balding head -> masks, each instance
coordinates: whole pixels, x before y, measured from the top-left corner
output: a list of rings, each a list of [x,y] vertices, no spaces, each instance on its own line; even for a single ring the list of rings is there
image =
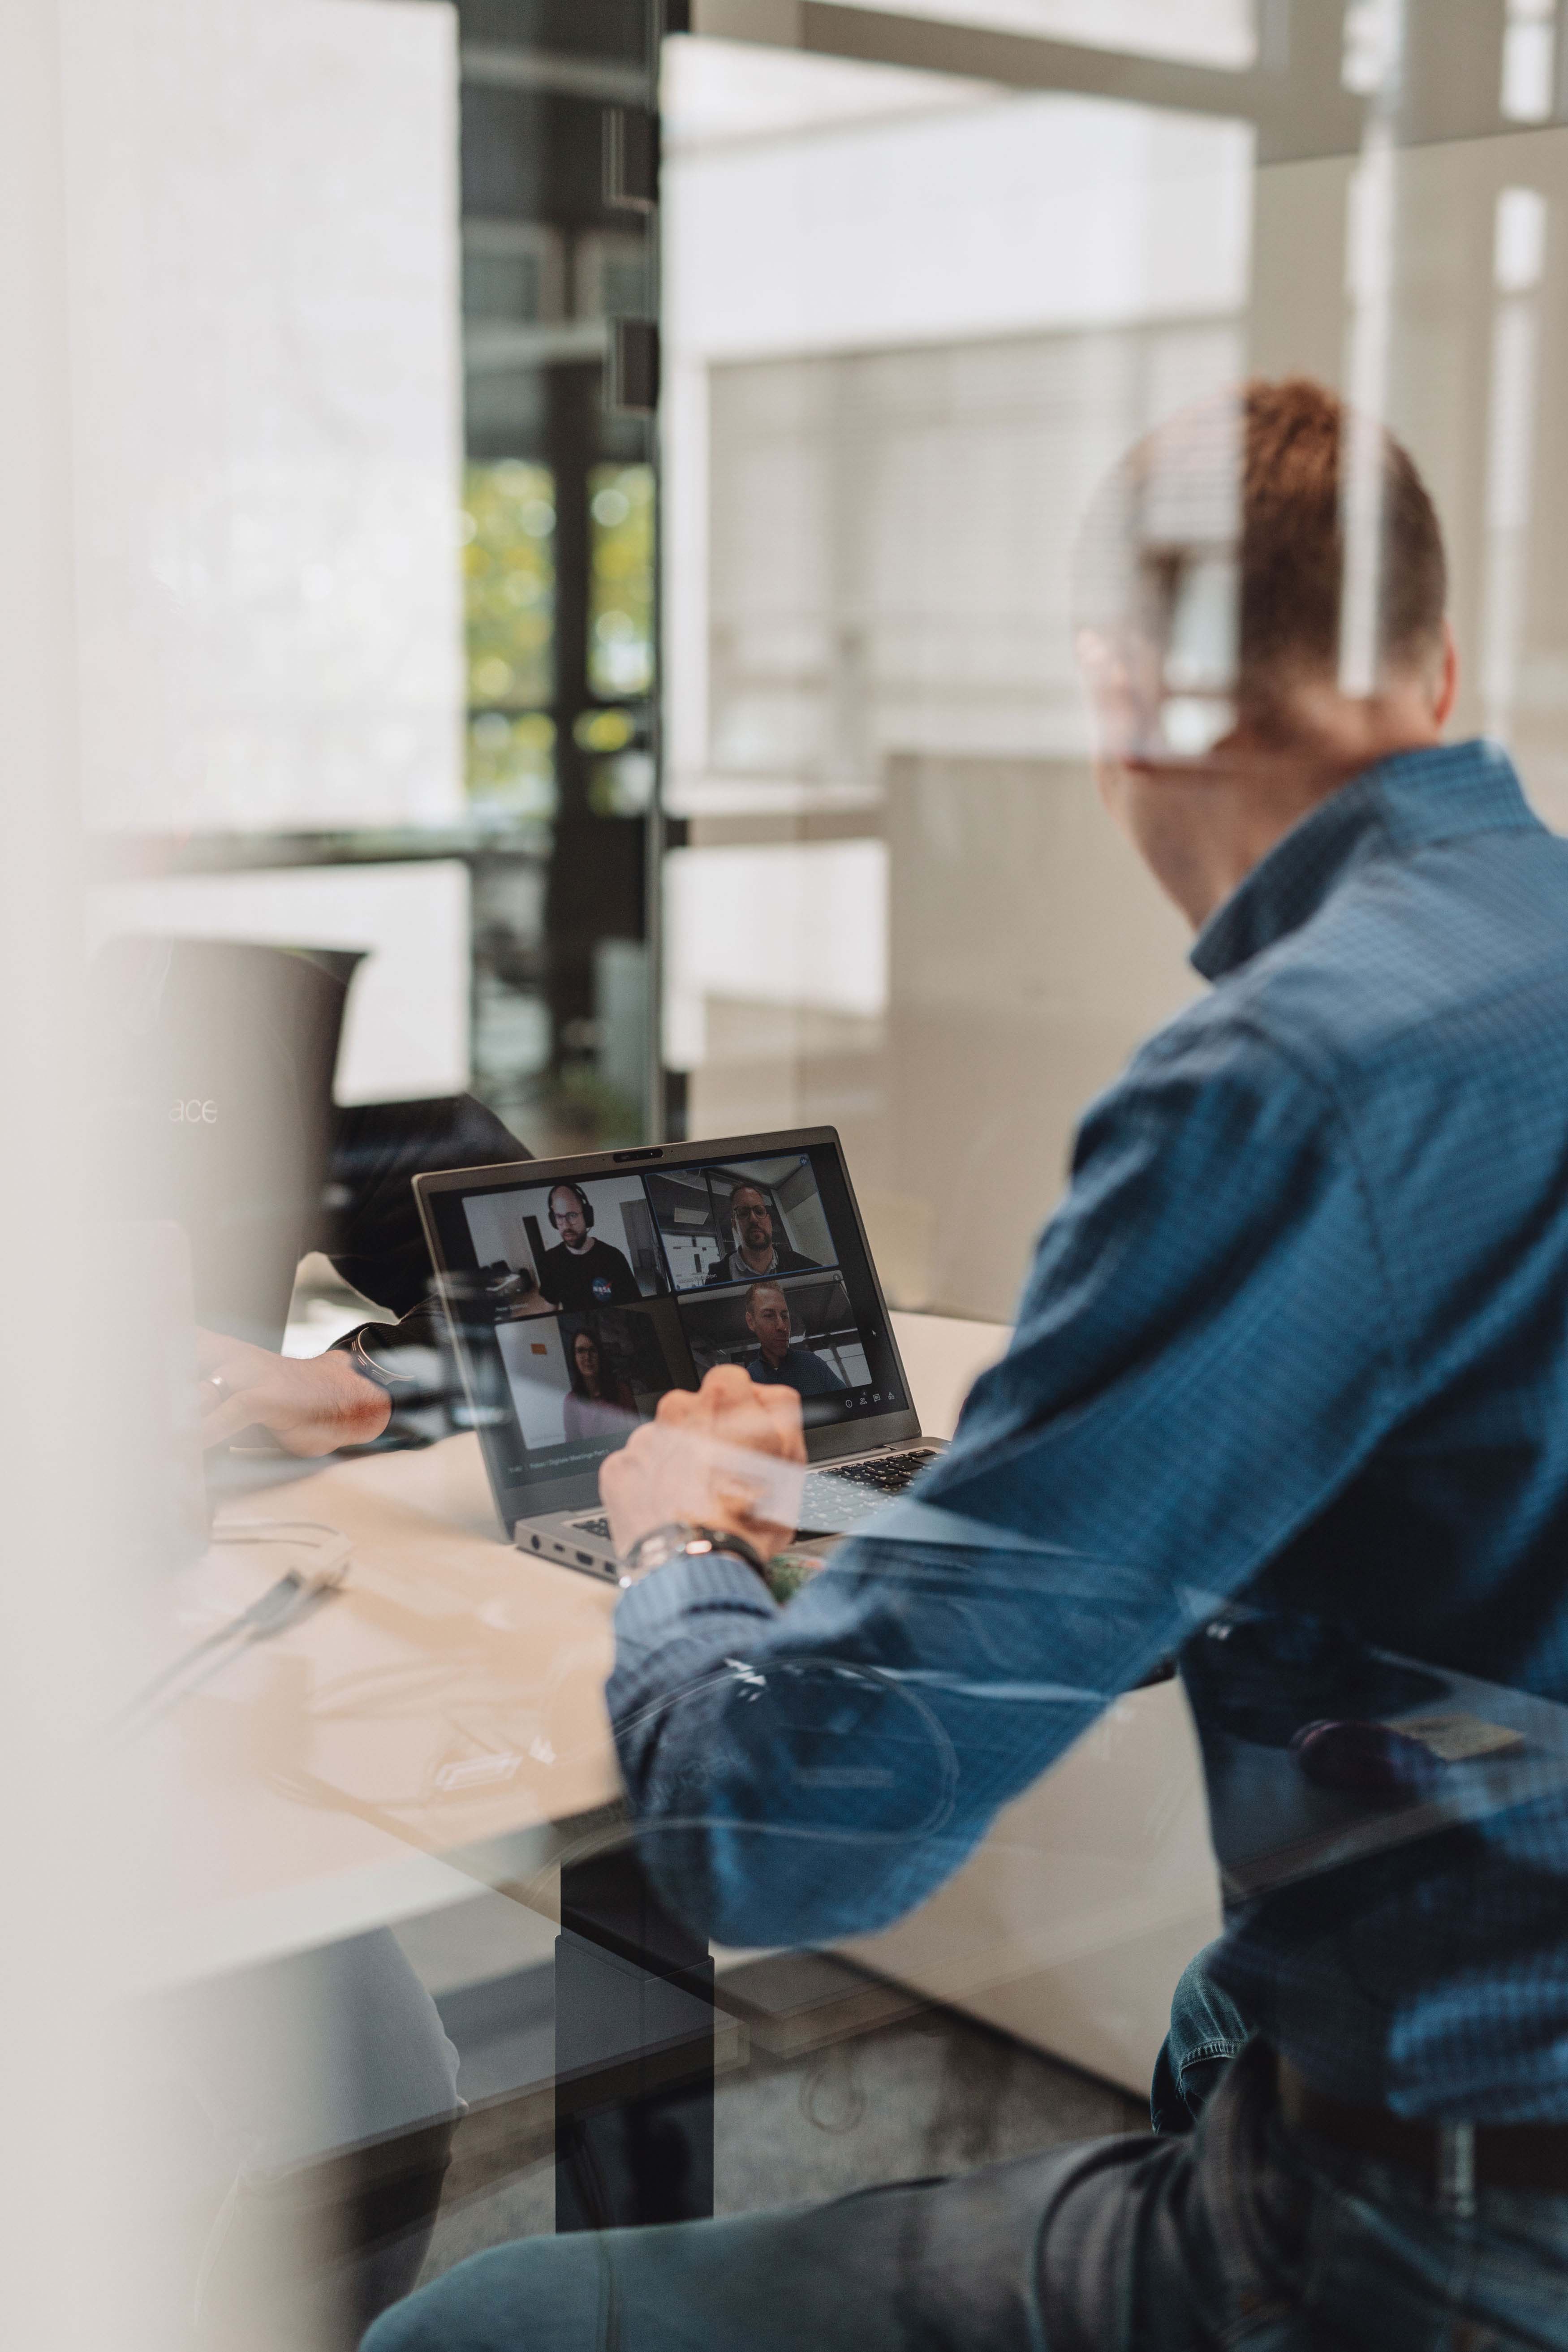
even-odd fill
[[[1075,583],[1078,650],[1093,712],[1096,777],[1103,798],[1169,896],[1197,927],[1283,835],[1352,775],[1386,757],[1439,741],[1457,692],[1457,663],[1445,615],[1446,561],[1434,507],[1409,454],[1381,427],[1354,416],[1331,391],[1303,379],[1250,383],[1193,405],[1146,436],[1113,471],[1092,501],[1079,549]]]
[[[1331,389],[1304,378],[1250,382],[1192,405],[1147,435],[1111,472],[1092,503],[1077,553],[1074,601],[1079,635],[1129,651],[1144,688],[1141,747],[1149,756],[1200,754],[1239,717],[1275,731],[1288,727],[1294,691],[1304,684],[1334,690],[1357,668],[1357,692],[1411,673],[1433,673],[1442,659],[1447,576],[1440,527],[1429,496],[1409,452],[1379,425],[1357,417]],[[1345,528],[1347,513],[1370,520],[1371,531]]]

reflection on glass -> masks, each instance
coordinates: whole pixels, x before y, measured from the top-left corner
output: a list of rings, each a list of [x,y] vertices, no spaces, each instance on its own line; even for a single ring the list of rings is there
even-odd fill
[[[1504,743],[1511,740],[1527,608],[1529,542],[1536,425],[1541,299],[1549,218],[1548,200],[1536,189],[1512,185],[1499,192],[1494,217],[1493,279],[1497,296],[1492,322],[1486,485],[1485,582],[1482,604],[1481,682],[1487,732]]]
[[[591,692],[608,698],[647,692],[653,681],[653,469],[646,464],[596,467],[590,473],[590,579],[588,677]],[[593,748],[619,748],[605,742]]]
[[[1552,461],[1568,162],[1559,0],[1422,10],[1414,0],[879,0],[975,79],[710,41],[697,128],[674,107],[661,236],[679,297],[667,312],[670,656],[655,658],[653,482],[642,422],[612,422],[587,354],[605,317],[652,314],[654,237],[600,226],[601,117],[646,96],[641,11],[318,9],[282,0],[274,39],[236,72],[233,16],[156,145],[123,100],[132,44],[65,58],[82,453],[38,503],[74,512],[81,644],[54,667],[94,682],[93,767],[142,830],[250,836],[236,872],[156,875],[138,906],[289,889],[288,950],[144,917],[88,1026],[109,1044],[77,1161],[109,1168],[150,1256],[184,1225],[192,1258],[148,1299],[133,1229],[62,1218],[71,1105],[28,1104],[55,1162],[15,1221],[57,1296],[20,1268],[33,1387],[81,1259],[111,1294],[132,1394],[22,1500],[69,1622],[113,1599],[73,1549],[61,1469],[112,1439],[130,1629],[23,1711],[36,1751],[11,1776],[53,1854],[120,1842],[120,1938],[69,1913],[90,1964],[159,1991],[139,2119],[95,2114],[81,2053],[99,2036],[72,2001],[26,2002],[31,2116],[50,2133],[68,2235],[116,2249],[60,2148],[180,2140],[165,2193],[173,2319],[96,2332],[118,2352],[346,2352],[423,2269],[447,2301],[380,2325],[370,2350],[471,2341],[458,2257],[480,2246],[542,2345],[545,2281],[574,2275],[596,2309],[602,2255],[583,2224],[653,2220],[616,2268],[627,2340],[752,2346],[808,2333],[784,2252],[753,2263],[777,2307],[719,2315],[744,2265],[676,2294],[691,2215],[784,2204],[847,2284],[822,2347],[888,2342],[888,2315],[963,2305],[944,2342],[1117,2337],[1102,2317],[993,2327],[982,2297],[1023,2277],[1068,2293],[1092,2176],[1129,2185],[1102,2244],[1139,2244],[1147,2351],[1214,2341],[1563,2347],[1568,2264],[1568,848],[1529,823],[1500,753],[1418,746],[1374,836],[1276,840],[1241,912],[1295,931],[1226,969],[1127,1086],[1123,1058],[1199,986],[1176,916],[1095,797],[1075,647],[1124,656],[1150,770],[1142,844],[1226,790],[1245,574],[1229,453],[1140,474],[1134,604],[1090,613],[1071,570],[1105,467],[1151,427],[1250,369],[1352,389],[1368,404],[1359,437],[1342,414],[1316,445],[1342,453],[1312,510],[1339,530],[1310,564],[1275,551],[1280,607],[1349,577],[1346,680],[1371,689],[1403,640],[1379,631],[1401,554],[1382,424],[1406,436],[1442,511],[1463,665],[1455,733],[1517,743],[1526,786],[1568,827],[1565,484]],[[603,1463],[675,1391],[718,1370],[746,1412],[799,1399],[805,1458],[746,1486],[782,1549],[629,1559]],[[449,107],[460,72],[469,445],[464,676],[457,677]],[[281,219],[269,188],[191,197],[195,159],[300,158],[301,235],[236,258],[243,224]],[[640,891],[653,741],[668,723],[674,814],[657,1002]],[[1230,2233],[1205,2279],[1195,2203],[1144,2231],[1139,2200],[1203,2167],[1177,2144],[1208,2101],[1216,2216]],[[1077,43],[1073,90],[999,90],[973,28]],[[81,1759],[90,1814],[50,1793],[52,1737],[122,1675],[112,1741]],[[419,1318],[427,1268],[408,1176],[445,1163],[465,1249]],[[1303,675],[1327,693],[1336,615],[1250,705],[1282,771]],[[1021,2161],[1018,2260],[983,2229],[965,2174]],[[286,824],[360,828],[352,866],[257,864]],[[1087,1101],[1078,1206],[1047,1232],[1017,1337],[1007,1318]],[[1276,2122],[1333,2140],[1333,2194],[1273,2174]],[[465,1100],[468,991],[405,987],[474,947],[471,1067],[516,1133]],[[329,1437],[380,1428],[353,1463],[315,1466],[294,1397],[336,1398]],[[191,1462],[198,1401],[238,1433],[212,1501]],[[471,809],[468,862],[411,842],[450,825],[460,712]],[[321,126],[284,110],[331,88],[339,210],[310,179]],[[268,415],[211,408],[241,335]],[[651,1579],[623,1595],[611,1746],[611,1551]],[[672,1090],[655,1157],[648,1040],[662,1015]],[[70,976],[36,937],[39,1018]],[[713,1489],[658,1498],[685,1525],[717,1517]],[[636,15],[638,47],[601,57],[600,18]],[[133,319],[154,379],[109,362]],[[12,1906],[50,1932],[23,1853]],[[268,359],[255,320],[286,321],[299,352]],[[157,689],[143,712],[107,689],[118,674]]]

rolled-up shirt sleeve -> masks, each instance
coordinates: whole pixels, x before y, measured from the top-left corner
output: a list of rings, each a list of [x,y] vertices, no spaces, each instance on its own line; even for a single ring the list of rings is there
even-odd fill
[[[1392,1424],[1406,1391],[1399,1330],[1353,1135],[1330,1088],[1245,1024],[1203,1007],[1153,1041],[1083,1121],[1067,1200],[1043,1234],[1008,1351],[972,1391],[952,1446],[907,1496],[782,1611],[749,1569],[721,1559],[673,1563],[629,1591],[620,1604],[609,1703],[642,1853],[667,1902],[693,1925],[732,1945],[817,1942],[882,1927],[933,1890],[973,1849],[1000,1807],[1035,1780],[1111,1701],[1176,1648],[1334,1496]]]

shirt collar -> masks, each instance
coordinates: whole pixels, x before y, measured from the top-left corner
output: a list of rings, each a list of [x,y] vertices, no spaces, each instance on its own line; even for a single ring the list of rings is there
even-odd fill
[[[1279,840],[1202,926],[1189,959],[1205,979],[1218,980],[1308,921],[1365,857],[1378,850],[1411,851],[1432,844],[1488,831],[1539,829],[1509,757],[1498,745],[1479,738],[1461,743],[1399,753],[1363,772],[1315,808]]]

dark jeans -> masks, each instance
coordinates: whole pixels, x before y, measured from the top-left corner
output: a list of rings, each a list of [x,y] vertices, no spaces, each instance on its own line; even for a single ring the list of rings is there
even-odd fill
[[[1249,2037],[1251,2026],[1235,2002],[1213,1982],[1206,1971],[1207,1948],[1190,1963],[1179,1981],[1173,2000],[1169,2032],[1156,2062],[1151,2090],[1151,2121],[1155,2134],[1173,2135],[1191,2132],[1201,2111],[1218,2086],[1228,2063],[1238,2054]]]
[[[476,2256],[383,2316],[366,2336],[363,2352],[1449,2352],[1462,2345],[1504,2352],[1568,2345],[1568,2199],[1483,2190],[1473,2222],[1452,2221],[1413,2173],[1353,2157],[1284,2126],[1276,2109],[1272,2053],[1255,2040],[1225,2073],[1193,2133],[1161,2140],[1142,2133],[1026,2158],[949,2181],[887,2187],[810,2209],[678,2225],[524,2241]]]

